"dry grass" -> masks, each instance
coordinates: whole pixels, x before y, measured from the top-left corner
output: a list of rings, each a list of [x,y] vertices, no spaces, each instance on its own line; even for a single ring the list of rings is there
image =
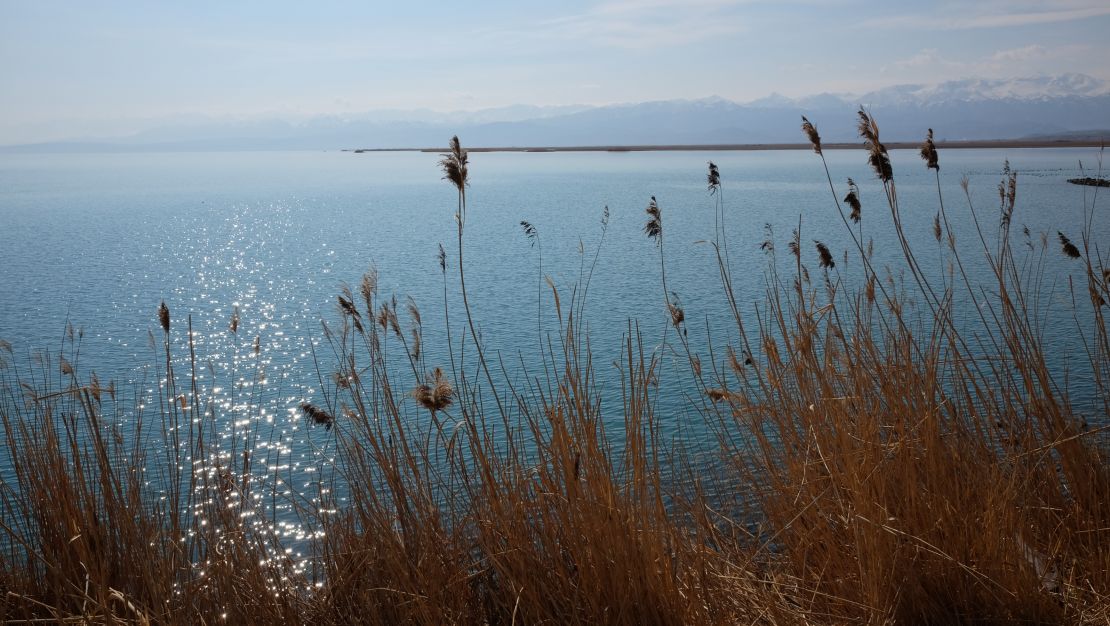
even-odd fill
[[[772,232],[762,247],[771,257],[761,316],[745,320],[736,306],[727,254],[721,174],[711,162],[707,184],[715,202],[718,270],[740,339],[707,355],[692,351],[678,295],[666,289],[660,205],[652,197],[644,233],[658,244],[664,305],[703,401],[691,400],[720,441],[724,486],[744,485],[748,497],[727,498],[676,448],[661,439],[654,409],[661,364],[630,321],[619,360],[621,388],[601,388],[580,315],[590,276],[569,295],[550,288],[560,328],[538,346],[548,367],[532,386],[518,389],[477,339],[466,298],[463,252],[468,161],[456,138],[440,165],[459,193],[457,265],[469,332],[448,340],[447,363],[428,363],[419,309],[379,295],[376,271],[338,297],[341,328],[325,330],[338,370],[320,405],[301,405],[308,421],[326,428],[336,451],[335,480],[296,500],[298,514],[315,528],[303,569],[285,557],[287,546],[243,515],[280,488],[255,478],[250,454],[220,455],[217,406],[198,392],[195,354],[171,355],[170,310],[157,308],[162,335],[158,392],[125,397],[75,368],[80,341],[70,334],[67,358],[16,364],[8,344],[0,343],[0,409],[6,441],[0,543],[0,620],[98,623],[833,624],[1110,623],[1110,473],[1103,430],[1088,427],[1052,378],[1031,305],[1042,276],[1028,274],[1008,242],[1017,178],[1000,185],[1004,235],[993,249],[979,232],[995,281],[974,285],[964,272],[939,192],[939,158],[929,136],[920,153],[938,181],[936,230],[947,234],[950,275],[938,283],[920,267],[901,224],[894,173],[871,114],[861,111],[859,129],[895,223],[909,282],[899,287],[875,270],[862,235],[858,188],[850,179],[846,215],[830,177],[830,197],[855,245],[858,276],[842,276],[827,245],[818,242],[812,278],[796,231],[788,243],[793,271],[781,276]],[[1090,241],[1093,201],[1075,242],[1059,235],[1064,254],[1084,265],[1089,296],[1072,299],[1097,321],[1085,336],[1094,391],[1107,416],[1110,345],[1102,312],[1108,274]],[[953,320],[957,289],[981,311],[976,343]],[[818,131],[803,117],[803,129],[822,161]],[[441,245],[439,261],[446,294],[448,254]],[[602,418],[601,397],[622,419]]]

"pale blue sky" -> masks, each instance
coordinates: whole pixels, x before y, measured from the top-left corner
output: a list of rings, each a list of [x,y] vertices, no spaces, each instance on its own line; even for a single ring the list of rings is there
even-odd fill
[[[827,0],[609,0],[457,2],[75,2],[0,0],[0,144],[125,133],[183,115],[287,118],[388,108],[474,109],[511,104],[600,104],[717,95],[743,102],[777,92],[793,97],[826,91],[859,93],[894,84],[1080,72],[1110,80],[1110,3],[1105,0],[984,0],[976,2]]]

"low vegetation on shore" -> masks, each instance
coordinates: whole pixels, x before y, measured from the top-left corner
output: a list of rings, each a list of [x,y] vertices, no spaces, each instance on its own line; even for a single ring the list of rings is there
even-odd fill
[[[599,385],[583,317],[592,268],[577,286],[544,286],[560,324],[521,349],[542,351],[546,368],[521,389],[475,327],[466,282],[468,155],[455,138],[439,164],[457,193],[457,240],[439,252],[444,308],[433,314],[379,293],[376,271],[338,296],[340,322],[324,328],[334,356],[319,363],[334,392],[297,410],[331,437],[334,461],[325,480],[299,491],[258,479],[250,443],[261,434],[249,428],[222,438],[220,405],[198,389],[198,354],[174,354],[172,336],[193,331],[164,304],[158,309],[159,389],[129,393],[80,370],[72,352],[19,364],[9,344],[0,344],[0,410],[5,448],[0,454],[0,618],[9,623],[636,624],[1110,624],[1110,339],[1105,318],[1110,273],[1093,238],[1097,189],[1087,197],[1083,224],[1063,224],[1045,237],[1011,232],[1019,181],[1007,168],[999,185],[1000,210],[975,212],[969,192],[958,204],[941,194],[940,156],[929,132],[919,152],[938,182],[935,206],[905,208],[934,215],[931,233],[905,232],[894,171],[874,117],[861,109],[857,122],[872,180],[828,181],[827,210],[837,213],[851,239],[851,273],[822,241],[770,233],[759,251],[728,246],[726,179],[711,162],[705,179],[716,232],[706,235],[718,262],[707,269],[732,313],[731,344],[716,340],[699,353],[682,303],[667,283],[667,211],[651,197],[644,216],[645,244],[658,248],[660,314],[670,321],[662,337],[646,337],[632,319],[622,340],[619,388]],[[1067,284],[1087,351],[1068,375],[1090,383],[1096,417],[1082,417],[1049,366],[1038,297],[1047,255],[1065,255],[1084,278]],[[693,383],[688,402],[718,443],[714,462],[699,463],[661,435],[656,408],[662,368],[660,342],[687,362]],[[767,254],[766,293],[755,318],[740,314],[731,259],[740,254]],[[294,545],[251,518],[276,497],[288,502],[309,533]],[[881,210],[894,220],[895,240],[873,243],[859,226]],[[921,267],[914,246],[924,238],[943,250],[944,269]],[[954,232],[949,217],[954,203],[975,214],[979,232]],[[963,268],[970,255],[984,255],[993,278],[976,283]],[[900,249],[900,267],[878,267],[871,251],[879,245]],[[422,329],[444,323],[449,344],[429,351]],[[819,131],[803,117],[802,131],[827,174]],[[885,206],[860,206],[860,185],[874,185]],[[461,289],[461,310],[447,308],[447,289]]]

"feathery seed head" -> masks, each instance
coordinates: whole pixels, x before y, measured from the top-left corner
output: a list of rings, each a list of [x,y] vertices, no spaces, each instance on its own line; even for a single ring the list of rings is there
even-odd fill
[[[332,375],[333,381],[337,388],[342,389],[348,389],[350,386],[350,378],[341,371],[335,371]]]
[[[527,221],[522,220],[520,224],[526,237],[530,242],[530,246],[534,247],[538,236],[538,233],[534,225]]]
[[[920,155],[927,165],[927,169],[939,170],[938,154],[933,139],[933,129],[929,128],[927,136],[920,149]]]
[[[773,227],[769,222],[764,224],[765,237],[764,241],[759,245],[761,250],[769,254],[774,252],[774,244]]]
[[[861,203],[859,199],[859,190],[851,177],[847,179],[849,187],[849,193],[845,196],[844,201],[851,209],[850,217],[854,223],[859,223],[861,218]]]
[[[859,120],[858,127],[858,134],[864,139],[865,149],[869,152],[868,161],[880,179],[884,182],[890,182],[893,178],[893,174],[889,156],[885,147],[879,140],[879,128],[873,118],[861,107],[858,113]]]
[[[723,389],[715,388],[707,388],[706,393],[712,402],[715,403],[728,399],[731,395],[729,392]]]
[[[406,309],[409,316],[416,325],[422,325],[422,317],[414,299],[413,299],[411,295],[407,297],[406,304]]]
[[[707,181],[710,194],[714,194],[720,189],[720,179],[718,167],[711,160],[708,164],[708,170]]]
[[[878,143],[878,127],[871,117],[862,106],[857,113],[859,120],[857,126],[859,136],[864,139],[865,143]]]
[[[662,229],[661,218],[661,211],[656,200],[655,196],[651,196],[651,199],[645,211],[648,215],[649,219],[644,227],[644,232],[650,238],[656,240],[657,243],[661,244]]]
[[[330,430],[334,424],[335,420],[334,416],[329,413],[325,410],[306,401],[301,403],[300,407],[304,415],[316,424],[325,426],[325,430]]]
[[[1081,257],[1081,254],[1077,247],[1072,243],[1070,239],[1061,232],[1058,231],[1058,236],[1062,246],[1063,253],[1070,258],[1077,259]]]
[[[803,115],[801,128],[811,143],[816,154],[822,154],[821,140],[818,132],[812,123]]]
[[[453,389],[440,368],[436,366],[431,377],[424,383],[419,385],[413,390],[412,395],[421,406],[433,412],[445,409],[453,402]]]
[[[465,188],[468,183],[468,155],[466,151],[462,149],[459,140],[457,136],[453,136],[450,142],[450,151],[442,154],[439,164],[444,173],[444,179],[450,180],[456,187],[460,193],[464,192]]]
[[[685,318],[684,310],[681,305],[680,299],[676,293],[672,291],[668,299],[667,304],[672,323],[673,326],[677,328],[681,325]]]
[[[826,245],[819,241],[815,241],[816,248],[819,254],[819,264],[822,269],[830,269],[835,267],[835,262],[829,249]]]
[[[345,297],[342,295],[337,295],[338,307],[342,315],[350,317],[353,324],[357,331],[362,332],[363,328],[361,322],[361,316],[350,297]],[[345,288],[346,293],[350,296],[349,290]]]
[[[1007,159],[1004,163],[1002,174],[1003,178],[998,185],[998,190],[1000,201],[1001,224],[1004,228],[1008,228],[1015,208],[1016,200],[1016,184],[1017,172],[1012,170]]]
[[[170,312],[164,301],[162,301],[159,307],[158,312],[159,321],[164,333],[168,333],[170,329]]]
[[[369,313],[373,311],[373,298],[376,296],[378,287],[378,271],[376,267],[371,267],[363,276],[360,285],[360,292],[364,300],[366,309]]]

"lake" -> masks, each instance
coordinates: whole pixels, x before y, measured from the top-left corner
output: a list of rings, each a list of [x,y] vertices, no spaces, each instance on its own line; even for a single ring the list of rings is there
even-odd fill
[[[219,400],[220,418],[228,429],[245,414],[270,423],[276,434],[268,453],[273,465],[286,468],[294,484],[315,465],[327,433],[307,426],[297,407],[304,400],[318,402],[337,363],[323,342],[322,321],[339,326],[336,296],[345,282],[356,289],[363,272],[375,265],[383,293],[412,298],[423,314],[429,364],[445,363],[443,281],[436,255],[440,242],[447,250],[449,303],[456,342],[462,331],[456,274],[455,188],[442,179],[435,153],[245,152],[235,153],[50,154],[0,155],[0,338],[13,344],[14,368],[26,367],[35,352],[62,352],[67,323],[82,331],[79,368],[131,390],[157,387],[157,306],[164,300],[172,313],[176,351],[184,354],[184,322],[191,317],[199,359],[212,367],[201,382]],[[565,302],[598,255],[584,310],[602,386],[619,385],[612,368],[630,320],[638,321],[648,349],[658,349],[668,319],[659,282],[659,248],[643,234],[646,204],[654,195],[663,211],[667,283],[685,307],[693,347],[704,348],[707,327],[718,345],[734,339],[711,247],[715,201],[706,188],[706,162],[715,161],[721,172],[730,258],[742,311],[753,318],[765,291],[769,256],[759,249],[770,227],[784,263],[786,243],[801,217],[803,260],[816,272],[815,239],[828,245],[838,263],[852,244],[837,213],[819,157],[808,150],[760,152],[471,153],[466,244],[467,279],[472,308],[485,344],[503,356],[509,379],[525,380],[543,370],[537,337],[556,328],[552,296],[540,276],[550,276]],[[1048,237],[1043,308],[1053,321],[1043,328],[1056,371],[1064,374],[1085,357],[1075,326],[1094,322],[1070,315],[1069,277],[1084,281],[1080,266],[1059,254],[1058,229],[1075,238],[1094,190],[1065,183],[1097,164],[1094,149],[943,150],[940,154],[942,194],[973,276],[988,276],[960,181],[966,175],[972,201],[993,245],[999,217],[997,184],[1005,160],[1019,175],[1013,239],[1020,244],[1022,226]],[[940,250],[931,233],[937,202],[936,180],[913,151],[891,152],[905,226],[928,272],[940,271]],[[844,197],[849,175],[860,185],[865,236],[874,237],[877,266],[900,259],[881,187],[861,150],[826,153],[838,198]],[[677,374],[662,385],[658,407],[665,435],[698,436],[697,417],[683,397],[692,391]],[[1067,383],[1076,401],[1093,400],[1091,380],[1071,375]],[[1096,212],[1093,241],[1107,241],[1109,222]],[[674,372],[687,366],[675,351],[667,350],[663,359]],[[524,237],[522,219],[536,226],[538,242]],[[237,334],[228,328],[235,307],[241,318]],[[851,262],[837,264],[846,277],[860,269]],[[610,220],[602,243],[602,215],[607,206]]]

